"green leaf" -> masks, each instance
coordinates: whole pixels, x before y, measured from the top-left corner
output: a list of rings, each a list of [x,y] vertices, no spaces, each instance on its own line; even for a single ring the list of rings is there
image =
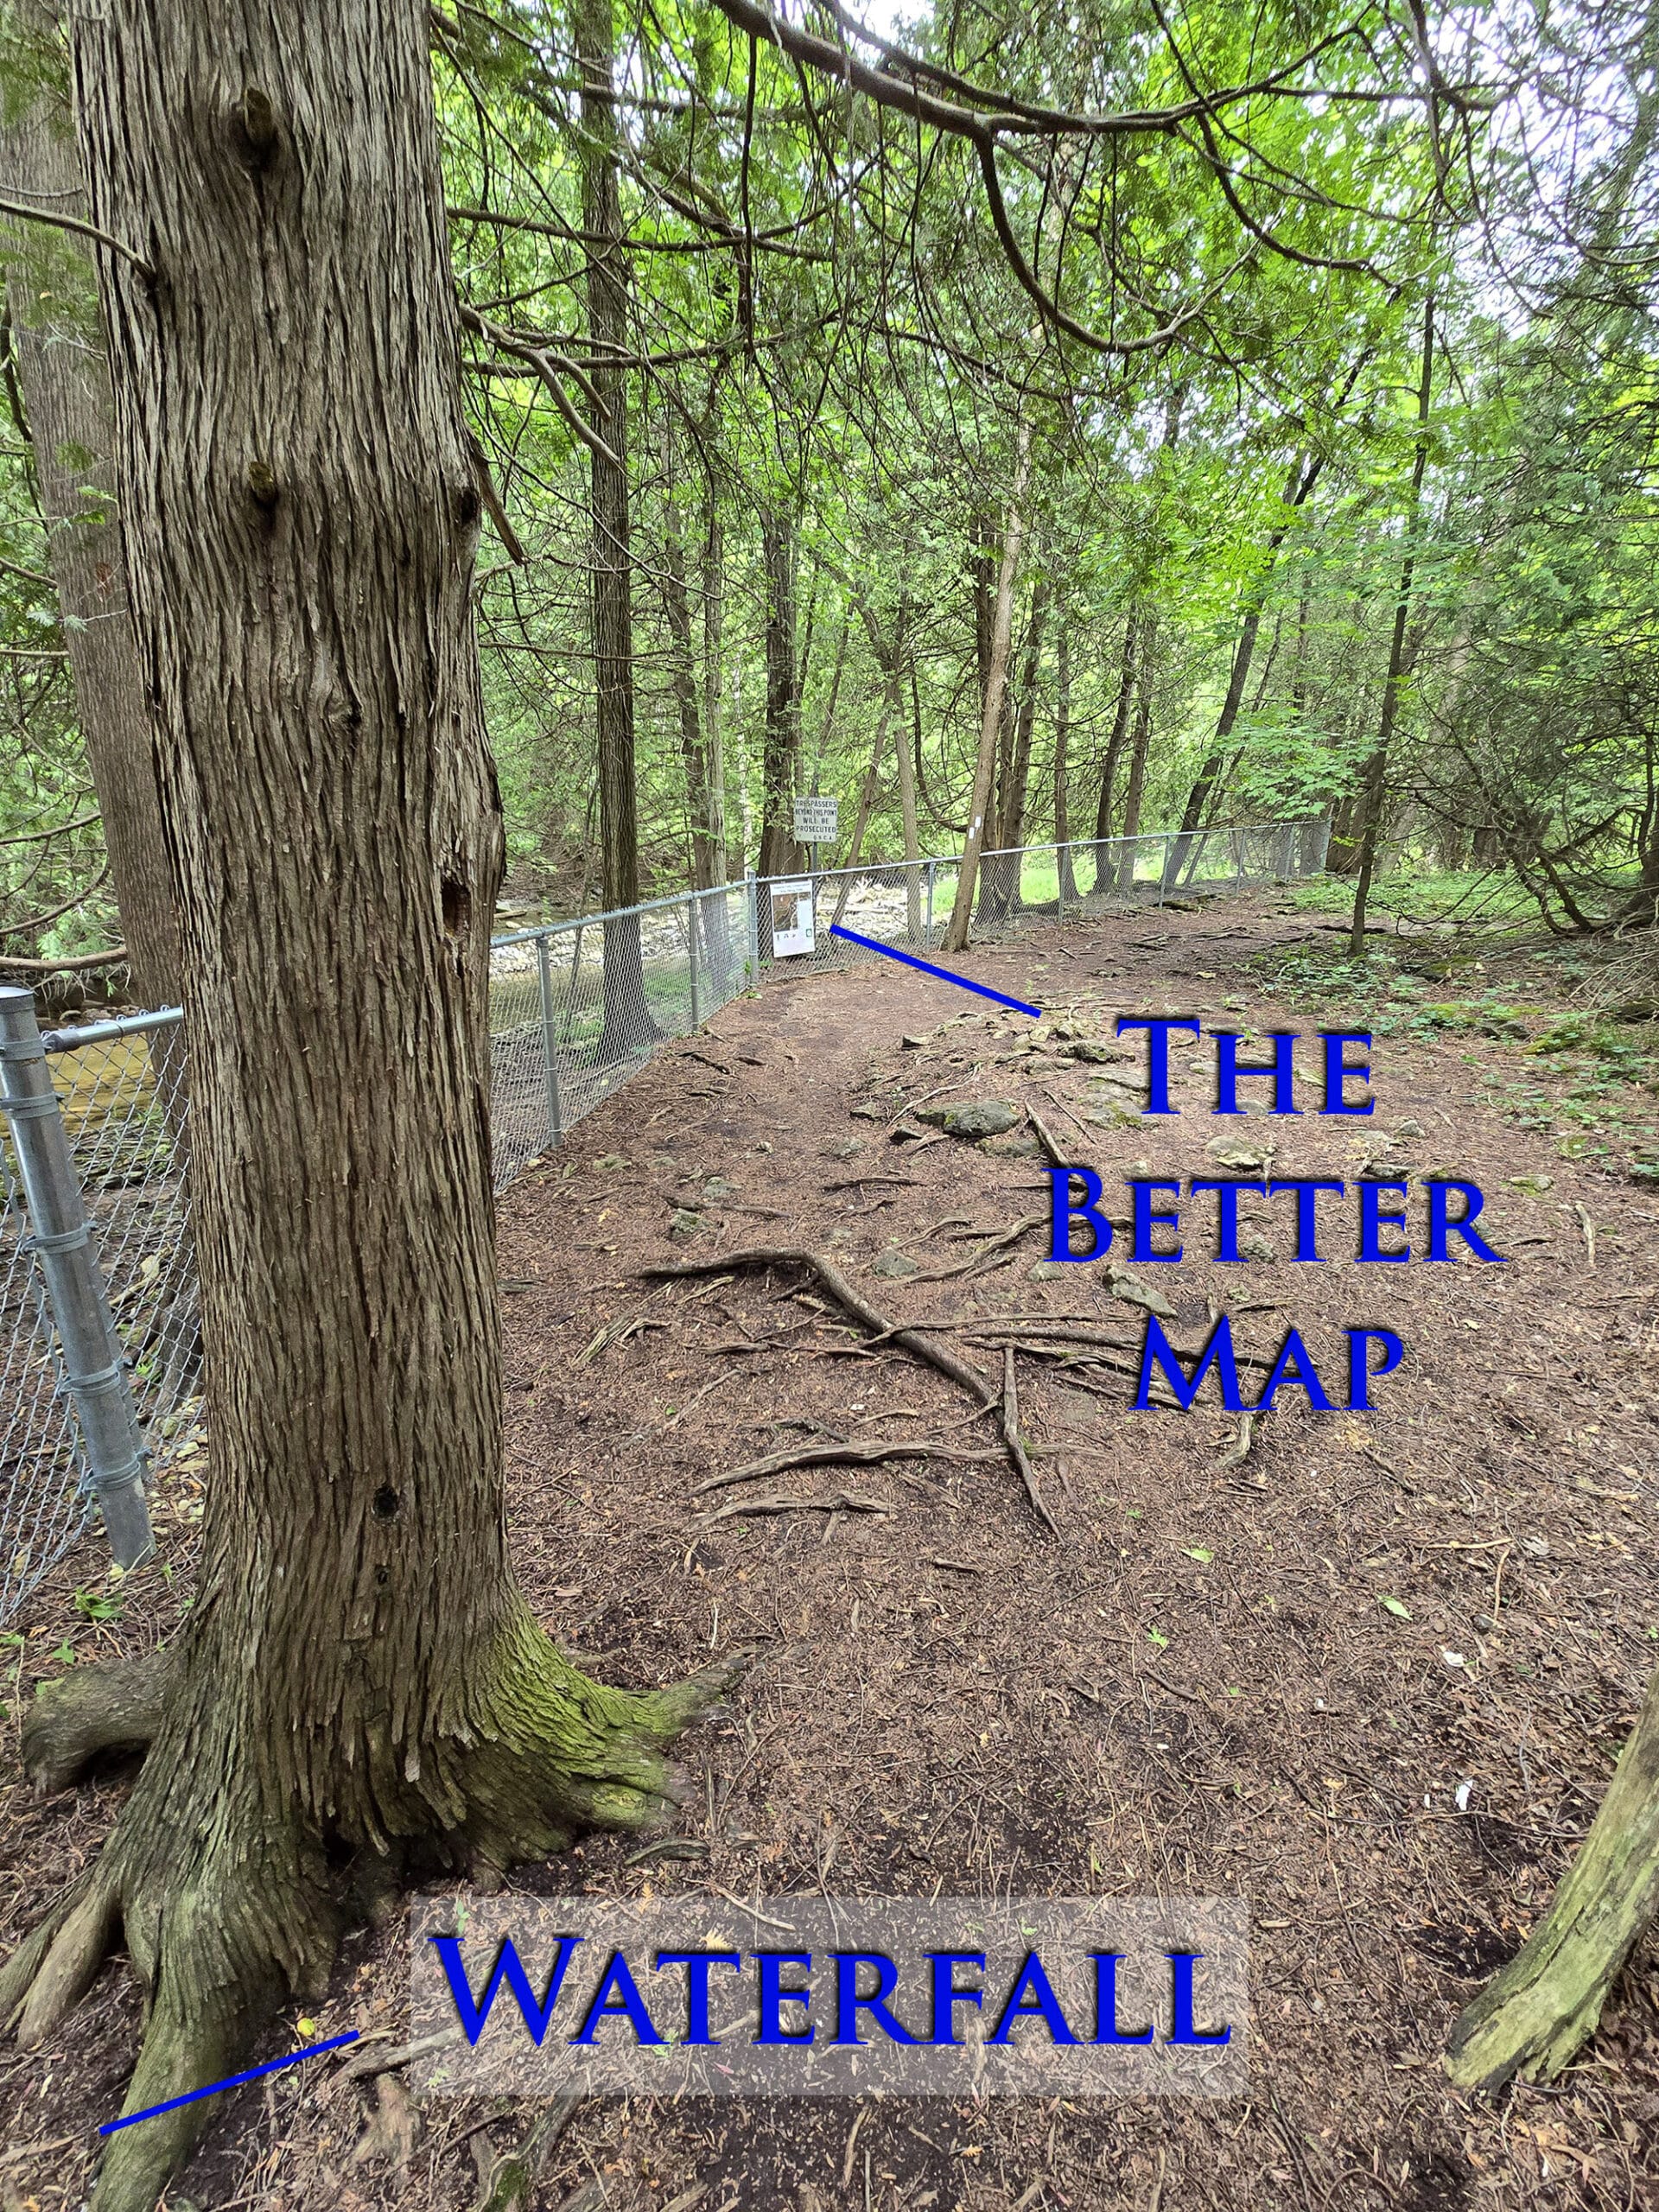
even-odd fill
[[[1413,1617],[1409,1608],[1400,1599],[1392,1596],[1380,1594],[1378,1601],[1381,1607],[1397,1618],[1410,1620]]]
[[[1155,1626],[1151,1626],[1147,1631],[1150,1640],[1160,1649],[1168,1649],[1170,1639]]]
[[[1214,1556],[1213,1551],[1202,1546],[1185,1548],[1185,1555],[1202,1564],[1211,1563]]]

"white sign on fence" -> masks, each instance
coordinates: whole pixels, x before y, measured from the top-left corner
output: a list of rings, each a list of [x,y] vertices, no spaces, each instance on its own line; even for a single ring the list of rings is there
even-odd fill
[[[798,841],[812,843],[834,842],[838,833],[838,798],[797,795],[794,799],[794,836]]]
[[[810,879],[774,880],[770,887],[772,944],[774,957],[784,957],[812,953],[816,948],[814,887]]]

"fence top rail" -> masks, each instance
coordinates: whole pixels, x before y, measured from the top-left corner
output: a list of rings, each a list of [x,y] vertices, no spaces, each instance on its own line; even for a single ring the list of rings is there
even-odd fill
[[[954,868],[959,864],[959,854],[924,855],[913,863],[904,860],[869,861],[841,868],[801,870],[783,877],[749,877],[702,889],[692,888],[630,907],[543,924],[531,929],[493,937],[492,951],[728,893],[746,893],[750,887],[805,878],[822,883],[912,868]],[[182,1020],[182,1008],[172,1007],[106,1021],[44,1032],[41,1041],[48,1054],[111,1042],[176,1024]],[[1144,831],[1133,838],[1083,839],[1006,849],[985,849],[980,860],[1033,853],[1057,852],[1189,836],[1195,840],[1215,834],[1300,829],[1324,819],[1312,815],[1287,822],[1212,826],[1201,831]]]
[[[182,1019],[182,1007],[174,1007],[93,1024],[43,1032],[41,1042],[48,1053],[73,1050],[87,1046],[107,1043],[179,1023]]]

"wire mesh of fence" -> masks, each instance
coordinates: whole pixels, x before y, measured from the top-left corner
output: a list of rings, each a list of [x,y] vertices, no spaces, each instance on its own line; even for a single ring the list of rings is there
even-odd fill
[[[693,1032],[772,968],[839,969],[876,961],[880,954],[832,933],[842,927],[881,946],[937,951],[956,898],[959,864],[954,855],[733,883],[497,938],[491,951],[493,1185],[505,1189],[674,1038]],[[150,1467],[194,1452],[201,1440],[200,1323],[188,1214],[188,1110],[181,1016],[174,1010],[47,1033],[43,1039],[60,1116],[102,1272],[117,1366],[124,1376]],[[0,1618],[8,1619],[79,1535],[93,1509],[96,1476],[22,1183],[15,1120],[0,1154]],[[1317,874],[1325,866],[1327,823],[1313,821],[1026,848],[982,855],[976,894],[975,935],[996,939],[1045,925]]]

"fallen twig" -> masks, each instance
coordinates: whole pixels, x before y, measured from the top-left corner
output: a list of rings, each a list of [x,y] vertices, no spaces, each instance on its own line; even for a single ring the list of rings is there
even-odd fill
[[[353,2082],[397,2069],[462,2039],[460,2024],[435,2031],[404,2044],[359,2052],[340,2069],[343,2079]]]
[[[923,1440],[899,1440],[861,1445],[839,1444],[810,1446],[775,1453],[737,1469],[713,1476],[695,1487],[694,1496],[790,1470],[830,1465],[873,1465],[901,1459],[942,1459],[960,1461],[975,1461],[1001,1458],[1001,1452],[966,1451]]]
[[[1241,1414],[1232,1446],[1217,1464],[1221,1471],[1243,1465],[1250,1454],[1255,1439],[1255,1415],[1251,1412],[1246,1411]]]
[[[667,1320],[637,1313],[611,1324],[597,1332],[573,1364],[578,1369],[590,1364],[604,1351],[625,1343],[632,1335],[651,1329],[665,1330],[671,1325]]]
[[[1596,1232],[1593,1222],[1586,1207],[1580,1202],[1573,1202],[1572,1209],[1581,1228],[1586,1249],[1588,1270],[1593,1271],[1596,1267]]]
[[[1026,1217],[994,1238],[978,1247],[968,1259],[945,1269],[920,1273],[912,1279],[918,1283],[941,1281],[976,1272],[995,1255],[1016,1243],[1033,1229],[1040,1225],[1045,1217],[1039,1213]]]
[[[740,1517],[778,1515],[798,1510],[820,1510],[833,1513],[854,1511],[890,1516],[897,1510],[890,1501],[868,1497],[851,1492],[842,1492],[827,1498],[794,1497],[782,1494],[736,1500],[702,1516],[708,1524]]]
[[[1035,1109],[1027,1103],[1026,1109],[1028,1122],[1052,1166],[1065,1168],[1071,1164]]]

